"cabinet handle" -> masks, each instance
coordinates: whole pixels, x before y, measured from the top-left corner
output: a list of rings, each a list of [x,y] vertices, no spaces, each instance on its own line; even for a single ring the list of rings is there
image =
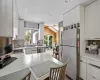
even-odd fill
[[[80,62],[83,62],[81,59]]]
[[[97,79],[95,77],[92,78]]]
[[[90,63],[88,64],[96,68],[100,69],[100,67],[96,65]]]
[[[100,38],[94,38],[96,39],[100,39]]]

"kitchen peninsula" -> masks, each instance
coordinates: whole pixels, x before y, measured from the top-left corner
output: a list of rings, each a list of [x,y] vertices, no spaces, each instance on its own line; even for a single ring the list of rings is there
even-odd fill
[[[43,63],[47,61],[51,61],[59,65],[62,65],[62,63],[54,58],[49,54],[45,53],[39,54],[41,53],[36,54],[38,53],[34,54],[32,54],[26,55],[23,53],[19,54],[13,54],[10,56],[18,58],[10,64],[5,67],[1,69],[0,70],[0,80],[6,80],[6,79],[1,79],[4,78],[2,77],[7,78],[5,77],[11,74],[15,74],[14,73],[27,69],[28,69],[32,66],[34,66],[38,64]],[[13,80],[17,80],[19,79],[15,79]],[[22,77],[21,74],[20,77]],[[7,80],[10,80],[8,78]],[[24,74],[26,73],[21,73]],[[28,71],[30,71],[29,69]],[[37,70],[38,72],[38,69]],[[12,77],[13,79],[13,76]],[[11,77],[10,78],[11,80]]]

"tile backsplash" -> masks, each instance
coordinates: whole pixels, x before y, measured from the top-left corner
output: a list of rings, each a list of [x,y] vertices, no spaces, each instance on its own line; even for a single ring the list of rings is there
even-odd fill
[[[4,47],[9,44],[12,44],[12,38],[6,37],[0,37],[0,56],[4,54]]]

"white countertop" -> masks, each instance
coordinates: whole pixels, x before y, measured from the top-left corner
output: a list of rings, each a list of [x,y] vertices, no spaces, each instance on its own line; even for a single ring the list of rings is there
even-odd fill
[[[18,48],[13,48],[13,50],[19,50],[30,49],[37,49],[37,47],[20,47]]]
[[[26,55],[22,53],[23,54],[14,54],[11,56],[19,58],[13,62],[2,69],[0,69],[0,77],[13,73],[27,68],[30,66],[36,65],[36,64],[50,60],[56,63],[61,65],[62,63],[51,56],[50,54],[46,53],[37,53],[39,54],[35,53],[37,54],[32,54]]]
[[[45,48],[47,46],[34,46],[37,47],[41,47]]]
[[[29,48],[40,48],[38,47],[42,48],[40,47],[45,48],[47,46],[34,46],[32,47],[23,47],[13,48],[13,50],[17,50]]]
[[[88,53],[84,53],[86,54],[82,55],[82,57],[88,58],[96,61],[100,61],[100,55],[92,54]]]
[[[13,50],[17,50],[24,49],[24,47],[20,47],[16,48],[13,48]]]

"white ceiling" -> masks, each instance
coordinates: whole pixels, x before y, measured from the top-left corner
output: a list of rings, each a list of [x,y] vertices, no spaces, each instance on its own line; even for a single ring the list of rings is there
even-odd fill
[[[65,0],[15,0],[17,1],[17,5],[18,9],[19,17],[28,21],[39,22],[44,22],[45,24],[52,25],[56,24],[60,21],[63,20],[63,13],[64,13],[70,9],[78,5],[79,4],[89,1],[93,1],[91,0],[69,0],[69,2],[65,3]]]

